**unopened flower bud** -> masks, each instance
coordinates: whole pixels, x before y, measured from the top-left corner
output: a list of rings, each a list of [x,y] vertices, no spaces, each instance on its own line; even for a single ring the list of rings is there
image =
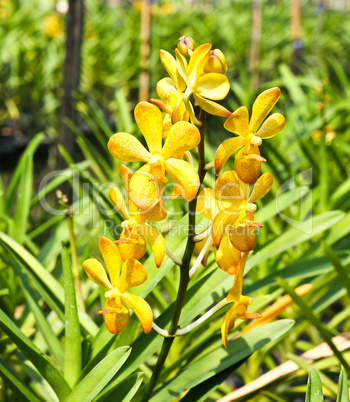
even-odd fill
[[[226,62],[225,57],[221,50],[217,49],[213,49],[210,53],[209,57],[204,67],[204,72],[207,73],[214,73],[225,74],[227,71],[227,66]]]
[[[182,55],[186,56],[191,55],[195,48],[195,44],[194,40],[190,37],[186,36],[182,36],[179,40],[177,46],[178,49]]]

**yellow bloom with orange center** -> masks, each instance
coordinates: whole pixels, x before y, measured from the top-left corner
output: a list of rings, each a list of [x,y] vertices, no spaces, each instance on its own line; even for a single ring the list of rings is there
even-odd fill
[[[246,183],[253,184],[259,176],[260,172],[260,163],[266,160],[261,157],[258,146],[261,145],[263,139],[271,138],[278,134],[284,126],[285,120],[281,114],[277,113],[273,114],[262,124],[264,120],[277,102],[280,96],[280,89],[276,87],[265,91],[258,96],[253,105],[250,121],[247,107],[241,107],[231,114],[224,124],[225,129],[240,136],[226,139],[217,150],[214,161],[215,171],[218,175],[231,155],[239,149],[244,148],[236,155],[235,168],[240,178]]]
[[[234,303],[230,309],[226,314],[223,321],[221,328],[221,333],[223,343],[226,349],[228,345],[228,331],[234,329],[236,319],[250,319],[259,318],[262,316],[257,313],[247,313],[248,306],[252,303],[253,299],[251,297],[242,295],[243,280],[245,265],[249,252],[243,254],[242,258],[239,265],[235,279],[234,285],[232,287],[226,299],[226,303]]]
[[[123,197],[120,191],[117,187],[112,187],[109,191],[109,197],[115,206],[125,219],[121,225],[123,229],[120,238],[117,242],[119,245],[119,249],[122,260],[125,261],[130,258],[140,259],[146,254],[146,244],[144,238],[148,241],[152,249],[157,267],[161,265],[166,253],[166,244],[164,239],[160,232],[155,228],[149,225],[147,222],[156,222],[165,219],[167,215],[164,203],[161,199],[154,207],[148,210],[141,210],[133,204],[128,196],[128,208],[126,205]],[[120,169],[127,195],[128,193],[130,179],[134,174],[126,167],[122,164]]]
[[[199,188],[199,180],[198,173],[192,165],[178,157],[185,152],[193,149],[199,144],[201,137],[198,129],[188,122],[180,121],[172,126],[164,144],[162,146],[163,117],[161,111],[155,106],[147,102],[140,102],[136,107],[134,112],[136,122],[147,143],[149,151],[132,135],[125,133],[118,133],[113,135],[108,142],[108,147],[111,154],[119,160],[128,162],[139,161],[147,162],[141,168],[134,173],[130,181],[129,195],[132,202],[141,209],[149,209],[155,206],[160,200],[162,196],[164,185],[167,181],[165,171],[175,184],[176,193],[174,197],[179,193],[188,201],[194,198]]]
[[[184,55],[176,48],[176,58],[177,70],[187,86],[184,96],[184,101],[191,118],[193,119],[194,113],[192,105],[188,98],[193,94],[196,104],[203,110],[211,114],[221,116],[229,116],[230,112],[224,107],[213,101],[224,99],[228,93],[230,88],[230,83],[225,75],[227,68],[223,53],[217,49],[211,52],[212,44],[203,44],[194,50],[188,63]]]
[[[153,317],[152,310],[146,301],[139,297],[127,292],[130,288],[138,286],[144,283],[148,277],[145,269],[140,262],[133,258],[127,259],[121,270],[121,257],[117,246],[110,240],[105,237],[101,237],[99,241],[99,248],[108,271],[110,280],[108,278],[105,269],[99,261],[95,259],[89,259],[83,262],[83,266],[86,273],[90,280],[97,284],[107,289],[105,306],[99,313],[104,315],[106,326],[110,333],[117,334],[123,331],[129,322],[130,316],[127,306],[132,309],[140,321],[145,333],[149,333],[152,329]]]

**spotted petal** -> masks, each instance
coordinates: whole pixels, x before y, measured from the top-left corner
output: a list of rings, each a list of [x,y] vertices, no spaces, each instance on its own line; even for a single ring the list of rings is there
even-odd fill
[[[153,317],[152,310],[146,301],[139,297],[126,292],[121,295],[122,300],[132,309],[140,321],[144,331],[147,335],[152,329]]]
[[[138,139],[131,135],[127,133],[115,133],[110,139],[108,143],[108,148],[111,154],[116,158],[122,161],[129,162],[139,161],[143,161],[147,162],[151,157],[151,155],[145,148]]]
[[[212,44],[203,44],[195,49],[191,57],[188,68],[187,72],[188,82],[187,80],[188,86],[193,90],[195,85],[199,77],[202,73],[204,66],[207,61],[208,60]]]
[[[234,171],[227,171],[222,174],[216,181],[214,188],[214,195],[216,200],[223,202],[228,202],[234,204],[238,207],[245,197],[242,193],[237,173],[233,170]]]
[[[117,246],[112,241],[105,237],[101,237],[99,241],[99,247],[100,251],[105,263],[113,286],[116,287],[118,282],[120,271],[121,263],[121,259],[119,251]]]
[[[256,134],[258,136],[263,139],[274,137],[276,135],[283,129],[285,123],[285,119],[284,116],[278,113],[275,113],[270,116],[263,124]]]
[[[104,287],[109,290],[113,288],[108,278],[105,270],[102,265],[98,260],[94,259],[89,259],[83,262],[83,267],[89,279],[98,285]]]
[[[187,162],[179,159],[172,158],[165,161],[165,168],[170,177],[174,183],[178,184],[181,191],[181,195],[188,201],[192,200],[196,195],[200,186],[198,174],[194,167]]]
[[[134,112],[135,120],[147,143],[149,150],[151,154],[159,153],[162,148],[163,117],[161,111],[154,105],[150,103],[146,102],[141,102],[136,105]]]
[[[256,99],[253,105],[251,118],[250,122],[249,127],[252,132],[256,132],[265,118],[272,109],[277,102],[280,96],[281,90],[277,87],[266,90],[261,93]]]
[[[109,197],[112,202],[118,211],[122,214],[125,219],[130,219],[130,217],[126,207],[124,199],[120,191],[117,187],[111,187],[109,191]]]
[[[148,210],[140,210],[139,213],[144,222],[156,222],[164,220],[167,216],[167,212],[166,207],[163,201],[164,200],[160,200],[154,207]]]
[[[118,289],[120,293],[123,293],[129,289],[140,285],[144,283],[147,279],[147,274],[145,269],[140,262],[133,258],[129,258],[124,264],[121,273],[118,285]]]
[[[196,147],[200,143],[201,137],[198,128],[192,124],[188,122],[184,121],[179,121],[172,126],[167,137],[163,148],[161,152],[161,155],[165,160],[176,156],[192,149]]]
[[[227,77],[225,75],[217,73],[210,73],[206,74],[198,80],[195,90],[200,96],[213,100],[220,100],[225,98],[228,93],[230,88],[230,84]]]
[[[147,240],[151,246],[154,256],[156,265],[158,268],[161,264],[166,254],[166,243],[163,236],[161,234],[157,229],[147,224],[140,225],[140,230],[142,234]]]
[[[244,139],[240,137],[233,137],[224,141],[219,147],[216,152],[214,162],[215,173],[218,175],[230,157],[236,151],[244,145]]]
[[[151,166],[148,164],[146,164],[134,173],[130,181],[130,185],[129,194],[131,201],[138,207],[142,209],[148,209],[152,208],[155,204],[159,202],[162,192],[164,185],[161,181],[156,181],[151,171]]]
[[[130,319],[130,315],[129,311],[126,307],[122,305],[121,312],[114,299],[107,299],[105,303],[105,309],[99,312],[100,314],[104,314],[104,318],[106,326],[109,332],[113,334],[118,334],[122,332],[126,327]]]

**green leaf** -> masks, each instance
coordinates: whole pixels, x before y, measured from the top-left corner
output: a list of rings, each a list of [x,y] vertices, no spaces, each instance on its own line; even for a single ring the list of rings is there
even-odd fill
[[[136,393],[142,383],[143,377],[143,373],[141,372],[132,375],[128,377],[120,383],[112,380],[98,395],[94,400],[94,402],[105,400],[108,401],[129,402],[133,397]]]
[[[26,231],[30,209],[30,203],[32,191],[33,175],[33,155],[28,155],[26,160],[23,164],[17,192],[16,208],[14,218],[14,230],[13,236],[17,241],[18,243],[23,244],[24,238]]]
[[[62,265],[64,277],[65,309],[65,354],[64,375],[66,380],[71,387],[73,386],[79,377],[82,363],[82,357],[81,338],[76,297],[74,281],[71,264],[67,250],[62,248],[61,256],[62,258]]]
[[[323,401],[322,383],[318,372],[314,367],[310,366],[310,372],[308,378],[305,402],[318,402]]]
[[[349,396],[349,388],[347,376],[343,366],[341,366],[341,370],[339,378],[339,388],[338,392],[337,401],[335,402],[348,402],[350,401]]]
[[[51,386],[60,400],[63,400],[70,392],[70,388],[62,375],[52,361],[39,350],[20,330],[4,312],[0,309],[0,326],[7,335],[27,357]]]
[[[78,401],[76,402],[85,401],[92,401],[104,388],[118,371],[127,359],[131,351],[130,347],[122,347],[115,350],[104,358],[87,376],[82,379],[65,401],[65,402]]]
[[[64,352],[62,346],[60,342],[53,331],[41,309],[39,303],[39,297],[37,297],[36,292],[31,287],[28,280],[27,276],[21,272],[21,268],[18,266],[17,262],[13,260],[13,266],[15,269],[17,274],[20,279],[21,285],[29,307],[35,318],[36,324],[44,339],[48,348],[52,355],[56,360],[59,365],[63,368],[64,360]]]
[[[266,325],[230,342],[227,349],[222,346],[198,360],[194,363],[180,371],[178,375],[156,390],[150,400],[153,402],[161,402],[171,400],[175,397],[203,382],[231,366],[236,364],[270,342],[277,339],[289,330],[295,322],[291,320],[281,320]]]
[[[40,400],[28,387],[23,381],[19,379],[9,366],[0,358],[0,375],[4,382],[8,384],[8,386],[12,389],[13,393],[17,396],[18,400],[22,401],[24,400],[32,402],[40,402]]]
[[[23,247],[9,236],[2,232],[0,232],[0,242],[4,245],[10,254],[19,262],[21,266],[25,267],[41,285],[57,304],[63,312],[64,309],[64,292],[61,284],[42,266],[38,260]],[[98,328],[91,318],[85,313],[79,310],[79,318],[81,325],[88,334],[93,335],[97,334]],[[44,294],[40,296],[44,298]]]

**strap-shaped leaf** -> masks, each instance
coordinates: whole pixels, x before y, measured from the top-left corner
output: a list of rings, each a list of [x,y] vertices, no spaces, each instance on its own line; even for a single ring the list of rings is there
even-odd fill
[[[310,366],[310,370],[308,378],[306,393],[305,402],[319,402],[323,400],[322,384],[321,381],[320,376],[318,372],[314,367]]]

